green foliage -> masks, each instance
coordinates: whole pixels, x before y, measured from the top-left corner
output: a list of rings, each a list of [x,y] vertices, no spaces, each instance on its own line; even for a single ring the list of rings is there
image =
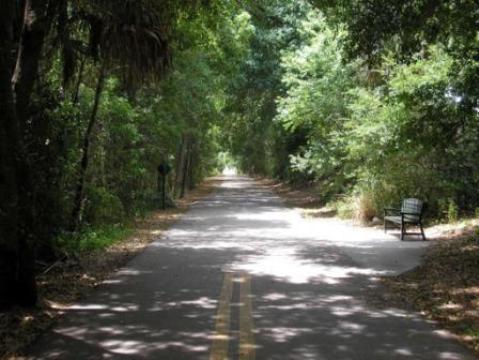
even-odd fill
[[[463,166],[466,159],[471,168],[478,168],[478,161],[468,157],[478,149],[470,136],[477,131],[477,112],[465,113],[461,103],[465,100],[456,89],[455,61],[442,45],[432,45],[411,56],[408,63],[398,61],[393,52],[386,52],[379,67],[372,69],[359,60],[349,60],[343,56],[348,45],[348,32],[337,26],[331,28],[319,13],[311,12],[302,26],[304,36],[302,46],[284,54],[282,62],[285,72],[283,78],[288,90],[279,100],[279,112],[276,118],[291,133],[300,130],[306,134],[304,143],[289,154],[291,170],[320,183],[321,193],[326,200],[341,194],[358,194],[359,205],[354,213],[361,218],[369,218],[386,206],[399,203],[403,197],[417,196],[429,202],[431,214],[440,214],[440,200],[453,198],[461,208],[472,208],[478,200],[475,189],[477,178]],[[368,199],[365,207],[363,199]]]
[[[118,223],[126,220],[127,219],[125,210],[122,202],[119,197],[115,196],[112,191],[105,188],[93,186],[87,190],[88,195],[87,202],[84,213],[84,222],[92,224],[105,224]]]
[[[336,210],[338,217],[342,219],[352,219],[356,222],[362,224],[367,224],[372,221],[374,217],[379,215],[374,200],[374,193],[366,192],[343,196],[336,200],[331,201],[329,204],[330,207]]]
[[[286,130],[293,133],[299,131],[306,132],[306,143],[298,147],[295,153],[290,154],[291,169],[297,173],[306,173],[310,177],[321,183],[323,195],[327,197],[344,191],[346,185],[354,175],[336,176],[344,161],[346,145],[343,138],[351,95],[350,91],[354,88],[357,78],[354,73],[357,64],[343,64],[340,44],[345,32],[340,29],[334,31],[327,27],[322,16],[316,12],[311,12],[302,25],[304,39],[304,45],[288,53],[283,56],[283,66],[285,73],[283,80],[288,90],[284,96],[279,99],[279,112],[276,120],[284,126]]]
[[[220,152],[218,155],[218,168],[219,172],[221,172],[226,169],[235,169],[237,168],[237,164],[235,160],[231,155],[229,152]]]
[[[460,57],[470,57],[472,53],[477,53],[477,3],[472,0],[444,0],[440,1],[420,0],[385,1],[354,0],[341,2],[329,0],[311,0],[311,2],[326,13],[331,24],[346,24],[348,30],[348,40],[346,44],[346,50],[350,57],[362,56],[367,58],[371,62],[380,62],[381,55],[385,48],[393,48],[398,58],[407,60],[411,55],[422,50],[425,44],[441,43],[448,46],[451,52]]]
[[[88,252],[103,249],[115,243],[124,239],[134,231],[129,227],[116,225],[103,225],[99,227],[88,227],[83,229],[79,232],[74,234],[62,234],[55,239],[55,246],[63,251],[70,253]]]
[[[84,249],[108,242],[108,231],[92,232],[98,235],[87,235],[94,229],[121,224],[158,207],[158,165],[166,161],[173,168],[167,179],[167,190],[170,198],[191,188],[205,177],[217,172],[220,165],[217,155],[221,150],[222,125],[226,118],[225,109],[229,95],[227,91],[239,76],[241,60],[250,54],[249,42],[254,32],[250,13],[233,2],[213,1],[206,3],[194,1],[164,2],[128,1],[118,6],[112,2],[66,2],[57,8],[52,8],[51,31],[44,40],[44,47],[38,57],[39,69],[27,114],[28,120],[22,134],[28,147],[25,154],[31,170],[31,203],[21,205],[32,210],[27,220],[35,218],[28,230],[40,256],[50,257],[56,236],[76,229],[82,234],[56,245]],[[14,49],[2,49],[8,59],[19,52]],[[72,220],[78,208],[81,215],[80,224]],[[102,87],[98,77],[104,73],[106,78]],[[95,99],[99,99],[97,112],[94,107]],[[21,24],[13,24],[12,28],[21,29]],[[94,245],[79,245],[90,242]]]
[[[248,34],[246,46],[245,56],[236,58],[238,70],[228,88],[225,111],[225,122],[223,126],[222,143],[237,160],[239,168],[244,172],[275,177],[287,177],[290,172],[289,149],[295,147],[297,134],[291,134],[285,131],[279,123],[273,121],[277,111],[277,98],[286,91],[282,78],[284,71],[281,65],[281,59],[283,51],[297,46],[302,35],[299,31],[299,25],[306,15],[309,8],[307,2],[290,0],[279,3],[275,1],[265,0],[249,4],[246,8],[250,14],[249,19]]]
[[[335,209],[337,214],[339,218],[344,219],[351,219],[355,218],[355,200],[353,196],[344,196],[339,199],[330,203],[330,206],[334,209]]]
[[[58,245],[87,249],[107,242],[109,229],[100,235],[92,229],[123,223],[158,206],[158,164],[168,162],[172,168],[167,185],[170,196],[181,195],[205,177],[231,165],[243,172],[314,184],[325,201],[335,201],[340,215],[368,221],[386,206],[399,204],[404,197],[418,197],[428,202],[431,216],[457,218],[458,214],[473,213],[479,204],[479,113],[477,7],[472,0],[436,2],[422,0],[392,1],[268,0],[237,2],[219,1],[128,1],[120,6],[112,2],[69,2],[50,19],[53,25],[38,56],[39,67],[21,134],[26,147],[24,156],[33,182],[24,209],[31,208],[29,230],[40,253],[47,253],[53,238],[71,227],[79,186],[82,180],[80,232],[92,232],[83,239],[80,235]],[[96,87],[101,68],[106,69],[104,88]],[[4,52],[9,59],[18,49],[8,47]],[[94,98],[100,98],[98,113],[93,113]],[[11,28],[21,29],[14,19]]]

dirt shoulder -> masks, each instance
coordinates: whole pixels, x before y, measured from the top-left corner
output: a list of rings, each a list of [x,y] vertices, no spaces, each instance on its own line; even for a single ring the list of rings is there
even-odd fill
[[[387,291],[385,295],[390,303],[400,307],[412,307],[427,318],[436,321],[440,327],[448,330],[452,333],[461,341],[471,348],[479,355],[479,252],[478,237],[473,229],[469,228],[461,233],[447,234],[432,241],[436,242],[428,249],[421,265],[413,270],[395,277],[384,277],[382,281]]]
[[[315,192],[314,188],[305,186],[301,187],[295,187],[285,183],[269,179],[257,178],[256,180],[260,186],[267,187],[271,189],[284,200],[287,205],[291,207],[296,207],[301,209],[304,211],[310,209],[318,209],[322,207],[323,203],[320,198]]]
[[[427,239],[433,243],[427,250],[421,265],[410,271],[394,277],[383,277],[379,280],[384,286],[371,298],[382,307],[393,306],[408,309],[413,309],[421,313],[424,317],[436,321],[440,327],[449,331],[459,340],[472,349],[479,355],[479,219],[471,219],[457,224],[442,224],[426,228]],[[334,217],[335,213],[330,209],[325,208],[320,199],[311,188],[296,188],[289,185],[268,180],[259,180],[262,185],[271,187],[289,206],[301,209],[303,216],[310,218],[321,217]]]
[[[152,213],[147,217],[136,222],[133,234],[103,250],[81,255],[78,259],[52,264],[48,272],[37,277],[40,299],[38,306],[33,309],[14,308],[7,312],[0,313],[0,359],[5,360],[18,359],[23,349],[31,343],[43,332],[52,326],[63,313],[64,309],[70,304],[83,298],[117,270],[142,251],[148,244],[157,239],[195,202],[211,193],[219,181],[213,178],[206,181],[199,187],[177,202],[177,208]]]

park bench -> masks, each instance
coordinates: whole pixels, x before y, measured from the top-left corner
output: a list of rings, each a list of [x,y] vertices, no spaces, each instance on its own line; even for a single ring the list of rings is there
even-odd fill
[[[425,205],[421,200],[414,198],[408,198],[403,200],[401,209],[393,208],[384,208],[384,229],[386,233],[388,229],[397,228],[401,228],[401,240],[403,240],[405,235],[421,235],[423,240],[427,240],[424,233],[422,222]],[[410,226],[408,225],[419,227],[421,233],[411,233],[406,232],[406,226]]]

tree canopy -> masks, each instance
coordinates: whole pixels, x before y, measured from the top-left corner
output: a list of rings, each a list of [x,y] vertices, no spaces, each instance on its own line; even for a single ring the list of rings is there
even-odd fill
[[[119,226],[159,206],[157,165],[168,162],[174,171],[169,175],[168,190],[170,198],[181,197],[205,177],[220,171],[227,161],[244,173],[315,185],[322,198],[350,210],[347,204],[357,200],[367,203],[368,211],[359,215],[368,218],[379,215],[382,208],[407,196],[419,196],[429,203],[430,215],[440,219],[450,212],[474,213],[479,208],[479,87],[479,36],[477,28],[479,9],[476,0],[342,1],[318,0],[266,0],[252,1],[204,0],[160,1],[153,0],[97,1],[26,0],[1,2],[0,18],[0,211],[0,285],[0,306],[12,303],[30,305],[36,302],[35,271],[36,259],[53,260],[75,250],[76,234],[106,225]]]

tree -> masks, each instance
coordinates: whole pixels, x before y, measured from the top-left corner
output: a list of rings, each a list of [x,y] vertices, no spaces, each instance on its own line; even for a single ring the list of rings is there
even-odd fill
[[[4,232],[0,234],[0,243],[2,255],[1,263],[3,270],[1,289],[5,297],[0,303],[16,302],[22,305],[33,305],[37,298],[34,276],[34,259],[30,233],[33,220],[32,197],[32,177],[30,172],[24,136],[26,131],[29,106],[45,36],[51,24],[52,15],[57,4],[55,1],[44,1],[26,0],[23,5],[23,16],[20,35],[19,48],[16,48],[15,29],[19,27],[16,15],[16,3],[4,2],[1,7],[5,9],[0,20],[2,42],[0,46],[1,71],[0,82],[1,95],[0,110],[6,116],[3,122],[1,168],[4,179],[2,183],[4,191],[1,199],[2,207],[0,211]],[[12,61],[11,54],[16,54],[16,60]]]
[[[281,53],[289,48],[293,48],[300,43],[300,35],[297,30],[308,9],[307,3],[294,1],[281,2],[273,1],[260,1],[245,7],[250,15],[253,28],[247,56],[239,63],[240,71],[236,79],[232,82],[229,90],[227,126],[224,131],[224,141],[229,150],[238,160],[239,164],[243,171],[255,174],[274,176],[281,174],[287,175],[289,162],[284,146],[295,143],[284,139],[289,136],[279,124],[273,122],[277,109],[276,99],[284,93],[285,87],[281,81],[283,70],[281,66]]]
[[[1,294],[6,296],[1,305],[12,303],[32,306],[36,300],[34,272],[35,261],[34,250],[47,247],[55,233],[65,228],[61,225],[53,225],[53,219],[71,206],[75,226],[80,213],[89,161],[91,141],[97,124],[97,111],[101,106],[102,82],[108,78],[100,74],[91,112],[86,122],[81,102],[82,88],[91,85],[91,76],[85,76],[84,70],[97,70],[95,62],[100,61],[99,68],[109,68],[108,74],[122,78],[123,88],[133,102],[138,88],[161,78],[171,61],[170,42],[175,22],[187,12],[193,16],[205,5],[196,1],[154,2],[146,0],[117,2],[111,1],[47,1],[28,0],[2,2],[0,53],[1,68],[0,81],[0,110],[4,115],[0,136],[2,141],[0,161],[1,177],[0,240]],[[64,182],[75,178],[73,169],[76,161],[80,164],[75,183],[76,195],[72,196],[71,185],[66,185],[67,196],[62,196]],[[78,148],[66,146],[67,139],[79,139],[74,135],[85,126],[83,141],[74,142]],[[72,86],[71,81],[76,73],[77,82]],[[74,199],[74,204],[64,205],[70,199]],[[40,209],[48,209],[48,216]],[[64,96],[71,91],[71,97]]]

